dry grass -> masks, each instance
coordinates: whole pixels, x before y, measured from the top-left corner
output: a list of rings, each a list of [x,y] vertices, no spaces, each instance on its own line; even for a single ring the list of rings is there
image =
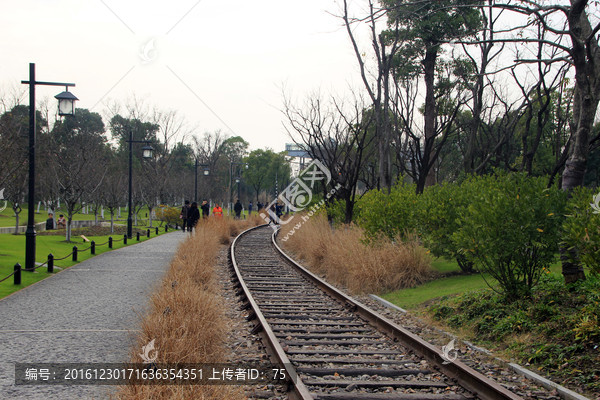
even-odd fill
[[[298,228],[291,224],[283,226],[279,237],[285,249],[291,251],[309,265],[314,272],[324,275],[330,282],[347,287],[350,292],[358,294],[363,293],[380,293],[413,286],[425,282],[431,274],[431,259],[416,238],[392,241],[384,237],[369,243],[365,242],[363,231],[355,225],[345,225],[332,230],[323,214],[315,214]],[[303,220],[297,216],[299,222]]]
[[[231,238],[236,236],[243,231],[251,227],[266,223],[258,215],[254,214],[249,217],[248,219],[236,220],[227,217],[217,218],[212,217],[207,219],[200,219],[198,225],[198,230],[205,229],[210,229],[212,234],[216,235],[220,244],[229,245],[231,241]]]
[[[221,300],[214,270],[217,254],[221,243],[229,243],[229,233],[242,229],[253,224],[254,220],[236,221],[226,218],[220,219],[210,218],[198,225],[195,234],[181,245],[172,261],[169,269],[160,285],[151,298],[150,310],[142,322],[141,332],[136,343],[131,351],[131,359],[133,363],[140,362],[140,348],[154,339],[158,357],[155,363],[212,363],[225,362],[226,349],[224,341],[227,336],[228,321],[222,310]],[[236,386],[216,385],[128,385],[120,388],[117,397],[123,399],[208,399],[226,400],[245,398],[242,389]]]

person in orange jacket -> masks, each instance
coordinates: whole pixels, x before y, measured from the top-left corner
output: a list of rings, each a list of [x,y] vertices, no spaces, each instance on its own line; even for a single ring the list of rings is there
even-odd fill
[[[221,207],[216,203],[213,209],[213,216],[221,218],[223,215],[223,211]]]

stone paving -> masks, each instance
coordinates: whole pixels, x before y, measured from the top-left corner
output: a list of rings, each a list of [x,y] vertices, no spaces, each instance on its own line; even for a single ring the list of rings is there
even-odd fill
[[[32,286],[26,288],[0,301],[0,399],[106,399],[115,391],[115,385],[15,385],[15,362],[40,363],[48,362],[67,363],[118,363],[128,361],[132,344],[139,328],[140,319],[149,303],[149,296],[160,281],[179,245],[188,236],[180,231],[168,233],[141,243],[102,254],[80,263]]]

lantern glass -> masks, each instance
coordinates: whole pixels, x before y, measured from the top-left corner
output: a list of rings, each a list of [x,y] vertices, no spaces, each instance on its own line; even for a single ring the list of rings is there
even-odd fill
[[[145,159],[150,159],[153,157],[153,153],[154,149],[151,146],[147,145],[142,148],[142,157]]]
[[[208,176],[210,172],[208,168],[205,168],[203,172],[204,176]]]
[[[58,114],[61,116],[73,116],[75,113],[75,101],[79,99],[69,91],[65,91],[55,96],[58,101]]]
[[[74,115],[75,111],[75,107],[74,100],[66,99],[61,99],[63,100],[59,100],[58,107],[58,111],[60,116],[69,115]]]

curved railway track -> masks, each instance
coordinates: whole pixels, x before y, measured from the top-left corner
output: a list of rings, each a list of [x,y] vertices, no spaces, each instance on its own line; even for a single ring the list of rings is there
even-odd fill
[[[287,371],[290,399],[337,400],[351,399],[364,400],[407,399],[520,399],[520,397],[482,375],[459,361],[447,362],[440,350],[337,290],[293,261],[277,246],[272,228],[260,226],[241,233],[233,242],[230,250],[231,264],[240,289],[239,294],[245,297],[247,306],[253,309],[250,318],[257,320],[256,331],[260,331],[271,358]]]

